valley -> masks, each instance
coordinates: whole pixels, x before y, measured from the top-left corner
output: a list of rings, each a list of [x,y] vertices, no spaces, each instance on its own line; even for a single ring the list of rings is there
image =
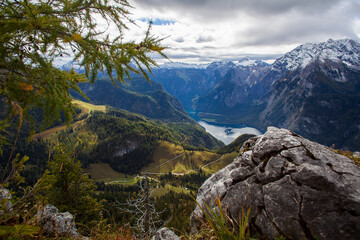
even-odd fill
[[[114,218],[119,222],[128,221],[126,213],[114,209],[111,203],[115,197],[120,202],[124,203],[129,196],[135,197],[142,193],[138,185],[144,180],[144,176],[148,177],[152,190],[151,196],[160,211],[164,210],[160,203],[164,201],[169,202],[183,201],[181,205],[170,207],[168,214],[161,217],[164,221],[168,221],[167,225],[185,230],[189,218],[190,210],[187,214],[175,215],[178,210],[185,208],[190,209],[194,207],[190,200],[205,179],[233,161],[239,153],[235,150],[216,152],[223,144],[208,134],[201,126],[194,123],[175,123],[167,122],[166,124],[148,119],[143,116],[103,105],[95,105],[74,99],[73,104],[78,109],[72,124],[56,126],[34,135],[34,140],[48,143],[52,145],[59,141],[69,144],[91,178],[96,181],[98,198],[110,201],[103,206],[112,213]],[[237,148],[242,144],[238,143]]]
[[[58,134],[61,138],[74,143],[77,148],[81,145],[78,155],[92,178],[99,182],[104,182],[105,186],[118,185],[126,187],[137,186],[147,175],[154,190],[153,197],[160,198],[176,193],[186,195],[196,194],[196,190],[205,179],[232,162],[237,155],[241,144],[249,137],[259,135],[272,125],[288,128],[311,139],[327,144],[354,150],[358,149],[357,134],[353,127],[357,124],[358,99],[356,91],[359,85],[357,81],[358,71],[356,57],[351,68],[339,64],[339,70],[349,75],[349,80],[338,79],[339,73],[332,73],[327,70],[330,60],[299,60],[299,56],[306,56],[305,52],[335,49],[342,44],[348,48],[345,52],[357,46],[352,41],[344,40],[335,42],[329,41],[320,45],[308,45],[300,46],[277,60],[271,65],[258,60],[242,59],[237,62],[216,62],[206,65],[167,64],[154,69],[150,85],[143,78],[135,78],[125,86],[113,87],[105,76],[94,85],[86,84],[81,85],[82,90],[88,95],[93,103],[112,106],[96,112],[93,104],[77,102],[83,113],[93,113],[80,121],[73,123],[77,131]],[[201,182],[183,182],[188,176],[201,177]],[[332,69],[340,63],[330,63]],[[342,115],[341,119],[336,120],[337,114]],[[337,128],[331,128],[330,124],[336,124]],[[222,147],[218,139],[227,145]],[[346,121],[347,129],[341,127]],[[213,136],[206,136],[205,130]],[[347,111],[353,112],[352,117]],[[348,100],[344,100],[345,93]],[[132,111],[140,115],[133,115]]]
[[[246,140],[263,134],[269,126],[283,127],[329,146],[355,151],[359,149],[359,123],[360,57],[345,55],[351,50],[360,56],[360,45],[352,40],[329,41],[325,43],[302,45],[278,59],[272,64],[246,58],[236,61],[222,61],[204,65],[168,64],[155,68],[149,82],[144,77],[133,77],[124,84],[115,86],[107,75],[102,73],[94,83],[79,83],[79,87],[89,99],[85,99],[78,93],[72,92],[73,121],[67,123],[63,117],[46,128],[31,129],[33,123],[24,121],[23,134],[17,136],[14,122],[8,138],[19,140],[16,147],[19,154],[27,154],[31,158],[23,171],[26,184],[34,184],[46,171],[50,160],[55,154],[56,147],[63,146],[79,163],[87,176],[96,183],[95,197],[118,224],[135,224],[128,212],[121,210],[121,206],[131,199],[143,198],[145,181],[151,189],[150,198],[158,212],[162,212],[159,217],[169,227],[187,231],[191,212],[195,207],[194,199],[203,183],[211,176],[230,164],[241,154],[241,147]],[[36,126],[40,126],[43,114],[39,108],[32,113]],[[321,53],[330,49],[338,53],[335,60]],[[11,154],[11,146],[4,146],[4,156]],[[322,57],[306,57],[308,52]],[[27,134],[32,136],[32,142],[26,139]]]
[[[187,174],[191,172],[195,172],[201,169],[207,172],[212,173],[217,171],[228,164],[233,159],[233,155],[226,156],[217,154],[206,150],[198,151],[186,150],[180,145],[164,141],[160,141],[157,145],[152,153],[151,164],[143,167],[139,172],[141,176],[147,174],[147,175],[158,176],[171,172],[175,175],[180,175]],[[96,111],[105,113],[107,108],[103,105],[95,105],[83,102],[75,99],[72,103],[82,111],[74,119],[85,118],[79,121],[75,121],[70,126],[64,125],[54,127],[34,135],[34,139],[40,138],[45,140],[56,141],[61,136],[70,139],[75,138],[78,142],[73,146],[85,145],[88,150],[98,143],[99,137],[90,133],[84,131],[84,125],[86,120]],[[90,163],[87,169],[91,177],[98,181],[102,181],[116,183],[136,183],[136,179],[135,175],[126,177],[127,174],[117,172],[107,163]],[[72,133],[76,132],[76,137],[69,137],[68,127]],[[127,150],[123,151],[126,155]]]
[[[196,118],[209,122],[225,124],[243,124],[257,128],[263,133],[269,125],[289,129],[303,136],[320,143],[342,149],[355,151],[360,149],[359,118],[360,63],[360,44],[354,40],[348,39],[330,40],[317,44],[309,43],[303,44],[290,51],[270,64],[257,60],[246,58],[235,61],[214,62],[206,66],[194,66],[174,64],[173,69],[167,65],[154,70],[154,80],[162,83],[167,91],[176,96],[189,112],[196,112]],[[192,92],[196,87],[203,90],[196,93]],[[207,80],[209,87],[203,87]],[[206,79],[211,76],[212,81]],[[165,79],[161,76],[170,76]],[[156,78],[157,74],[162,75]],[[196,71],[195,75],[192,71]]]

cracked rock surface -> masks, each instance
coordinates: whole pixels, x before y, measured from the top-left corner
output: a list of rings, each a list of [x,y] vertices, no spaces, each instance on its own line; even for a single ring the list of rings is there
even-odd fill
[[[57,208],[52,205],[46,205],[44,208],[40,209],[36,215],[37,222],[42,225],[42,228],[45,233],[50,236],[56,236],[79,237],[79,234],[76,229],[75,224],[73,220],[73,216],[68,212],[63,213],[59,213]]]
[[[246,210],[251,206],[250,223],[252,229],[264,234],[271,240],[281,235],[291,239],[359,239],[360,233],[360,169],[347,157],[334,153],[326,147],[303,138],[288,130],[269,127],[265,134],[248,140],[241,149],[242,154],[235,158],[233,162],[218,172],[214,174],[203,184],[198,193],[197,202],[201,204],[205,202],[214,208],[214,199],[220,197],[223,208],[228,210],[230,215],[234,220],[238,220],[242,209]],[[191,215],[191,225],[194,231],[199,223],[198,217],[204,217],[198,206]]]

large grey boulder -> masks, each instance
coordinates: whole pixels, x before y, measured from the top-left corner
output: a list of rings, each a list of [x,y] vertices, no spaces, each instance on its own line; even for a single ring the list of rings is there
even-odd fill
[[[360,233],[360,168],[353,163],[349,158],[335,153],[326,147],[303,138],[288,130],[269,127],[265,134],[251,139],[244,143],[239,156],[229,165],[211,176],[202,186],[198,192],[197,202],[201,204],[205,202],[214,208],[214,199],[219,196],[223,208],[227,209],[234,220],[238,220],[243,206],[246,211],[251,206],[250,222],[252,229],[264,234],[270,239],[275,239],[279,236],[285,236],[291,239],[359,239]],[[191,225],[194,231],[198,226],[198,217],[203,218],[201,210],[198,206],[191,215]]]
[[[180,236],[179,238],[174,232],[169,229],[165,227],[157,231],[155,235],[153,236],[152,240],[180,240]]]
[[[59,213],[57,208],[52,205],[46,205],[45,207],[39,210],[35,217],[37,221],[41,225],[43,230],[47,235],[52,236],[59,236],[76,237],[80,236],[75,226],[75,222],[73,220],[73,216],[69,212]]]

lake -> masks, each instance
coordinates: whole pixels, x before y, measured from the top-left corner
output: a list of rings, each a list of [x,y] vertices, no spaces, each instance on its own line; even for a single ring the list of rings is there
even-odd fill
[[[262,132],[255,128],[246,126],[245,124],[228,124],[212,123],[199,119],[197,112],[192,110],[186,109],[186,110],[191,117],[198,122],[201,126],[205,128],[206,131],[219,140],[220,140],[226,144],[226,145],[230,143],[234,140],[239,136],[243,134],[248,134],[259,135],[263,134]]]
[[[243,125],[244,126],[236,125],[231,125],[214,124],[200,120],[197,122],[206,129],[206,131],[216,138],[220,140],[226,144],[226,145],[230,143],[234,140],[239,136],[243,134],[248,134],[259,135],[264,134],[258,130],[258,129],[250,127]]]

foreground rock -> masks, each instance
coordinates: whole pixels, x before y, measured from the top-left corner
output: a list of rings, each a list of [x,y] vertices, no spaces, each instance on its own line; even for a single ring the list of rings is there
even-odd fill
[[[0,215],[1,217],[4,213],[5,212],[11,211],[12,205],[11,201],[12,195],[11,195],[9,190],[5,188],[0,188]]]
[[[216,197],[220,197],[223,208],[228,209],[232,218],[238,220],[243,206],[246,211],[251,206],[250,224],[252,228],[272,239],[282,235],[292,239],[359,239],[360,233],[360,168],[346,157],[337,154],[323,146],[303,138],[287,130],[270,127],[265,134],[248,140],[243,146],[241,155],[235,159],[232,163],[209,178],[199,190],[197,199],[199,203],[205,202],[214,207],[213,201]],[[194,211],[191,218],[191,225],[195,230],[198,225],[198,218],[203,216],[198,206]]]
[[[174,232],[169,229],[165,227],[157,231],[155,235],[153,236],[152,240],[180,240],[180,239]]]
[[[51,205],[47,205],[36,214],[37,222],[41,224],[43,230],[47,235],[52,236],[57,236],[76,237],[80,237],[80,236],[76,229],[75,224],[73,220],[73,216],[68,212],[62,213],[58,213],[58,209]]]

